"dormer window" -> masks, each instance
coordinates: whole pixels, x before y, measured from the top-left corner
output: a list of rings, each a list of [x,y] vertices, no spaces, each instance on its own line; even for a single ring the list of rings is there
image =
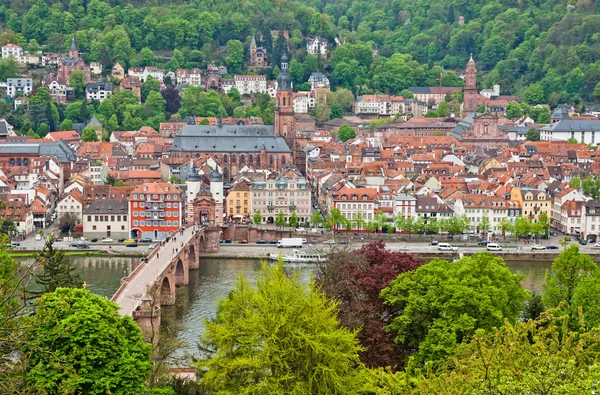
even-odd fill
[[[342,195],[342,200],[347,200],[347,196],[346,195]]]

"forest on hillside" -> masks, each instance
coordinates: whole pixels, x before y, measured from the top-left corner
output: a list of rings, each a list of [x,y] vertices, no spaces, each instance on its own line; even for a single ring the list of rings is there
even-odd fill
[[[471,53],[477,62],[483,88],[499,83],[503,94],[520,94],[530,103],[596,102],[600,97],[600,8],[595,0],[332,0],[325,1],[309,0],[233,0],[229,1],[203,0],[182,1],[146,0],[1,0],[0,15],[3,32],[0,36],[0,43],[16,42],[30,48],[54,52],[65,51],[73,33],[87,61],[102,61],[106,66],[118,61],[127,66],[166,63],[156,57],[176,50],[178,57],[168,63],[167,68],[204,66],[212,60],[225,63],[235,72],[241,71],[248,59],[248,50],[252,35],[264,36],[262,44],[269,52],[277,38],[265,33],[271,30],[289,30],[288,43],[295,59],[304,71],[307,56],[304,43],[307,36],[324,36],[331,45],[332,53],[327,62],[319,62],[318,68],[330,75],[334,87],[344,87],[356,93],[385,92],[396,94],[413,85],[436,85],[442,67],[456,72],[447,72],[444,77],[445,86],[461,85],[455,76],[463,70]],[[371,56],[372,43],[377,45],[379,57]],[[335,37],[345,44],[336,47]],[[307,76],[301,71],[296,78]]]

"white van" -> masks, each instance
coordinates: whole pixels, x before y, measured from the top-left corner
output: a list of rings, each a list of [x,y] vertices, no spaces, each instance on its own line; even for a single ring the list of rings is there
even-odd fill
[[[496,243],[488,243],[487,246],[487,250],[490,251],[501,251],[502,249],[500,245]]]
[[[449,243],[439,243],[438,246],[438,250],[443,251],[457,251],[458,248],[456,247],[451,246]]]

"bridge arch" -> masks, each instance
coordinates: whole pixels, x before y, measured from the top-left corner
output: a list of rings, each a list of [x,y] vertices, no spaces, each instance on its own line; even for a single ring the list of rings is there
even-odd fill
[[[175,287],[172,283],[168,276],[164,276],[161,282],[160,289],[160,301],[161,305],[170,305],[174,304],[175,300]]]
[[[206,250],[204,235],[201,235],[199,239],[199,251],[202,252]]]
[[[187,249],[187,254],[188,268],[191,269],[198,269],[199,267],[199,259],[196,253],[196,249],[193,244],[190,243],[190,244]]]
[[[189,283],[188,268],[186,263],[180,258],[179,258],[176,263],[175,268],[175,281],[176,285],[186,285]]]

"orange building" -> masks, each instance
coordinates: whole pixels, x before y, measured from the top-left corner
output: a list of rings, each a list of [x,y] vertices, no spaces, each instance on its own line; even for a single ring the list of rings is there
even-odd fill
[[[161,240],[166,238],[171,231],[176,231],[182,227],[183,213],[185,212],[183,192],[173,185],[168,183],[145,183],[135,188],[130,194],[129,201],[130,225],[131,237],[136,239],[147,238],[154,240]]]

